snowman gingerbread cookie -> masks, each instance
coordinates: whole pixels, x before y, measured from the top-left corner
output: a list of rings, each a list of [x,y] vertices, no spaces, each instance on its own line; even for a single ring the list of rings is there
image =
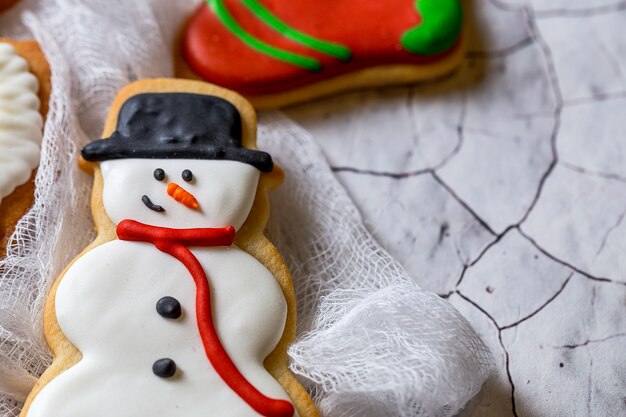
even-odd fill
[[[82,166],[95,174],[91,206],[98,237],[66,269],[51,288],[45,312],[46,336],[55,358],[27,399],[21,417],[109,417],[113,416],[196,417],[213,415],[223,417],[314,417],[318,415],[309,395],[288,370],[286,350],[295,333],[295,300],[291,279],[282,258],[263,234],[269,211],[268,192],[282,181],[282,173],[269,154],[255,149],[256,121],[253,107],[238,94],[203,82],[166,79],[136,81],[120,91],[110,110],[103,137],[82,148]]]
[[[42,138],[43,121],[46,116],[50,91],[50,68],[36,41],[16,41],[0,38],[0,258],[4,257],[8,239],[13,232],[16,224],[32,205],[34,197],[34,171],[40,162],[40,146]]]
[[[461,0],[205,0],[185,25],[176,44],[176,73],[181,77],[202,79],[237,91],[244,95],[258,108],[280,107],[344,91],[369,87],[404,84],[441,77],[457,68],[463,57],[463,16]]]

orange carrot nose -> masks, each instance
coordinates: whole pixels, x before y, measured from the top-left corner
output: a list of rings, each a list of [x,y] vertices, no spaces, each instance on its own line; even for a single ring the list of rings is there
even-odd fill
[[[168,184],[167,191],[168,195],[177,201],[186,206],[193,209],[197,209],[199,206],[198,202],[192,194],[184,189],[180,186],[173,182]]]

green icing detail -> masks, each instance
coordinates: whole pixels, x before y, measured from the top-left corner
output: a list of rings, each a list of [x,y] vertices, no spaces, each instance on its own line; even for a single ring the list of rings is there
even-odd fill
[[[222,23],[228,29],[244,43],[257,51],[270,56],[276,59],[304,68],[311,71],[317,71],[321,70],[321,65],[319,61],[315,59],[281,49],[268,44],[258,39],[243,29],[234,19],[227,9],[222,0],[206,0],[208,5]]]
[[[401,40],[403,47],[411,53],[422,55],[434,55],[445,51],[454,45],[461,33],[463,17],[462,7],[459,0],[416,0],[415,5],[421,16],[422,22],[416,27],[408,30],[402,35]]]
[[[310,36],[291,27],[286,23],[274,15],[256,0],[241,0],[243,4],[263,22],[277,32],[290,39],[298,43],[317,51],[334,57],[342,61],[346,61],[350,59],[351,55],[350,49],[340,44],[326,41]]]

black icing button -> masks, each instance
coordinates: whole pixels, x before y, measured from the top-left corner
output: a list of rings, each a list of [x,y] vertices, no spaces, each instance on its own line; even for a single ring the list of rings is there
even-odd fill
[[[168,358],[163,358],[154,362],[152,369],[155,375],[163,378],[167,378],[171,377],[175,374],[176,370],[176,363],[172,359]]]
[[[159,315],[166,318],[175,319],[180,318],[182,311],[180,302],[176,299],[169,296],[165,296],[157,301],[156,305],[156,309]]]

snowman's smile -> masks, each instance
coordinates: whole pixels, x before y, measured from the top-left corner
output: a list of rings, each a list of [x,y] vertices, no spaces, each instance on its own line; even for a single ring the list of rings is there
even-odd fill
[[[154,204],[147,195],[142,195],[141,199],[145,206],[151,210],[158,212],[164,212],[165,210],[162,206]]]

